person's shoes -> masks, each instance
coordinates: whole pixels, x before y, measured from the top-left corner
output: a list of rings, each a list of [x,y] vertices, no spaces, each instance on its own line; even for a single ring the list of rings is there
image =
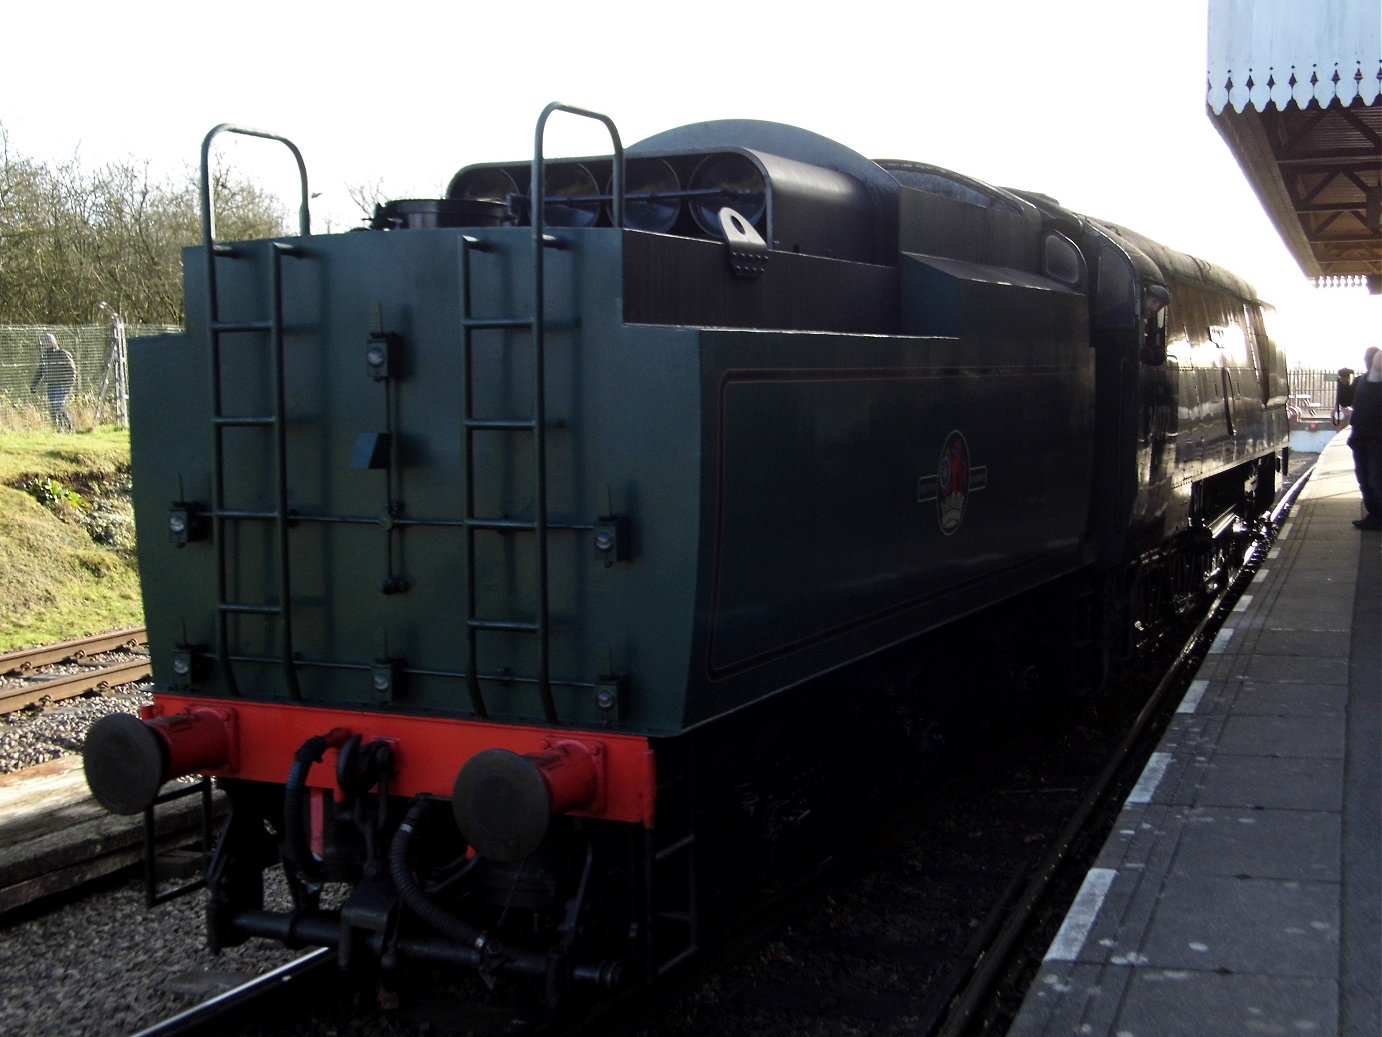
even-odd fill
[[[1358,529],[1371,531],[1382,530],[1382,518],[1369,516],[1365,518],[1355,520],[1351,523]]]

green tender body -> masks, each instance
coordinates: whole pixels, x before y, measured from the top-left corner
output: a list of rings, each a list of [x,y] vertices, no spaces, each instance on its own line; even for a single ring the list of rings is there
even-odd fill
[[[564,231],[564,247],[547,253],[548,524],[548,532],[552,690],[560,723],[671,735],[974,609],[1045,582],[1086,563],[1093,431],[1093,364],[1083,297],[1048,283],[905,257],[898,269],[864,268],[889,280],[888,335],[624,323],[625,292],[648,290],[623,259],[629,231]],[[300,240],[303,256],[283,259],[287,529],[294,667],[302,701],[323,706],[473,716],[467,683],[462,231],[413,230],[319,236]],[[287,700],[280,618],[246,613],[226,620],[233,687],[218,648],[218,551],[208,539],[176,548],[164,533],[173,502],[211,503],[213,434],[204,253],[188,251],[188,334],[131,343],[134,480],[147,620],[158,683],[170,686],[174,653],[199,646],[192,693]],[[477,531],[474,563],[479,614],[531,621],[537,605],[533,533]],[[531,312],[531,237],[525,228],[466,231],[493,247],[469,257],[471,317],[510,317]],[[475,516],[531,521],[535,508],[531,433],[475,432]],[[527,329],[474,332],[474,415],[524,419],[532,413],[532,350]],[[541,723],[533,634],[480,632],[477,669],[490,718]],[[280,575],[274,521],[262,517],[225,520],[226,601],[242,605],[276,604]],[[270,429],[224,428],[224,510],[265,514],[275,510],[276,463]],[[272,414],[272,357],[263,331],[222,336],[222,415]],[[243,245],[243,258],[218,260],[221,320],[262,321],[271,315],[268,242]],[[943,505],[943,451],[959,432],[969,455],[970,492]],[[397,335],[398,377],[376,382],[365,367],[372,330]],[[396,471],[367,467],[373,435],[387,431],[392,410]],[[606,566],[594,543],[597,525],[618,530],[628,558]],[[387,659],[403,678],[382,698],[370,678]],[[596,704],[600,687],[621,689],[622,718]],[[764,290],[724,274],[724,293]],[[401,594],[380,590],[390,574],[407,582]]]

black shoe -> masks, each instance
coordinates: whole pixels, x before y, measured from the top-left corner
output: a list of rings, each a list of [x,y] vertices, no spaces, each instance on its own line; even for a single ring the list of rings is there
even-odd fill
[[[1370,516],[1366,518],[1354,520],[1352,523],[1357,529],[1373,531],[1382,530],[1382,519]]]

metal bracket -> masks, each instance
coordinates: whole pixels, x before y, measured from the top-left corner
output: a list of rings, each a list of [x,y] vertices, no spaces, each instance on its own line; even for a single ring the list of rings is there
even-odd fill
[[[365,355],[367,376],[376,381],[384,381],[399,374],[403,341],[400,335],[392,332],[373,330],[369,333],[369,341]]]
[[[188,543],[207,540],[211,535],[211,523],[204,504],[194,501],[175,501],[170,505],[168,523],[170,542],[177,548],[185,547]]]
[[[601,675],[594,686],[596,704],[607,723],[623,720],[626,716],[629,698],[629,677],[625,674]]]
[[[406,661],[399,658],[382,658],[376,660],[371,669],[371,684],[376,703],[380,705],[387,705],[405,695]]]
[[[369,878],[357,884],[340,911],[340,941],[337,953],[338,962],[343,969],[351,964],[357,946],[365,945],[372,934],[381,934],[385,953],[390,955],[396,929],[399,910],[398,896],[391,883],[382,876]]]
[[[350,463],[350,468],[363,470],[376,469],[389,469],[391,460],[392,436],[387,432],[358,432]]]
[[[728,262],[733,273],[738,277],[759,278],[765,271],[769,253],[768,246],[750,222],[732,208],[725,207],[720,209],[718,214],[720,225],[726,241]]]
[[[403,347],[404,343],[401,335],[384,329],[381,302],[374,302],[365,357],[366,374],[375,381],[384,381],[402,374]]]
[[[204,888],[207,884],[206,871],[212,848],[213,787],[211,778],[204,776],[194,783],[176,785],[158,795],[144,811],[143,828],[145,907],[149,909]],[[158,834],[154,808],[193,795],[200,795],[201,875],[173,888],[161,892],[158,888]]]
[[[601,516],[594,525],[594,558],[608,568],[616,562],[628,561],[630,540],[629,521],[626,516]]]
[[[206,646],[202,644],[179,643],[174,646],[172,658],[172,676],[170,684],[174,690],[183,691],[188,690],[205,677]]]

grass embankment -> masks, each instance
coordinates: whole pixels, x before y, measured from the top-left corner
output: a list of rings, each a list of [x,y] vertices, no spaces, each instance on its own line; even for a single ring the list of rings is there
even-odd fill
[[[143,624],[142,604],[134,553],[134,532],[129,505],[130,463],[128,430],[108,428],[70,434],[41,431],[12,431],[0,436],[0,652]]]

